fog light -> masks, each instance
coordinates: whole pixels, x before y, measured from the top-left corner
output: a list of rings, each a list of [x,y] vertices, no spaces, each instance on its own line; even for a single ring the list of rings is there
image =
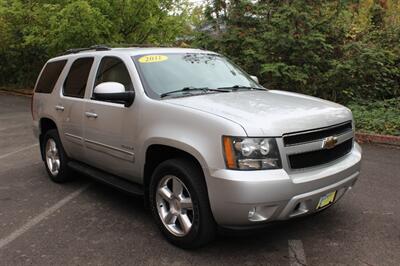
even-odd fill
[[[248,216],[249,220],[251,220],[256,214],[256,208],[255,207],[253,208],[249,211]]]
[[[277,208],[276,206],[257,206],[252,208],[251,208],[248,213],[248,220],[252,222],[256,222],[265,221],[267,220],[273,215]]]

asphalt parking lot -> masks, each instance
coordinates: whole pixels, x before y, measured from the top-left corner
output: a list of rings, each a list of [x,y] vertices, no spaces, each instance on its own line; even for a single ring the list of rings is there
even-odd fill
[[[31,129],[30,98],[0,94],[0,265],[181,265],[306,265],[400,265],[400,149],[363,144],[364,155],[362,173],[356,186],[339,202],[332,208],[317,215],[272,225],[262,230],[237,234],[227,234],[219,236],[216,241],[201,249],[189,251],[178,249],[165,241],[154,224],[149,213],[143,206],[141,199],[125,194],[81,176],[76,181],[63,185],[50,182],[39,155],[37,140],[33,137]]]

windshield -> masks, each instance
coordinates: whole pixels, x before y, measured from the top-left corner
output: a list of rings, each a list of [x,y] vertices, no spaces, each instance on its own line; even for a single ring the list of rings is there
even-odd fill
[[[226,59],[218,55],[201,53],[182,53],[178,54],[156,54],[135,56],[134,60],[139,72],[146,90],[150,97],[160,98],[160,96],[170,92],[185,89],[180,93],[172,95],[175,96],[188,96],[200,93],[205,93],[205,90],[190,90],[189,94],[187,88],[208,88],[207,92],[217,93],[216,89],[221,88],[234,87],[262,88],[245,73]]]

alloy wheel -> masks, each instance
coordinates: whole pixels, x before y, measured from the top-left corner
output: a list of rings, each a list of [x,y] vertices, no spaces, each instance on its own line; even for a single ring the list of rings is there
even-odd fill
[[[55,176],[59,173],[60,167],[60,158],[56,143],[53,138],[49,138],[47,141],[45,151],[46,163],[49,170],[52,175]]]
[[[156,198],[157,210],[163,224],[173,235],[181,237],[187,235],[190,231],[192,227],[194,219],[193,205],[191,196],[187,188],[179,178],[173,175],[167,175],[161,179],[157,187]]]

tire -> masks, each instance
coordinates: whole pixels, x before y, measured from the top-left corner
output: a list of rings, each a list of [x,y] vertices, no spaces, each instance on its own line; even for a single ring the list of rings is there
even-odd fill
[[[150,182],[149,193],[149,201],[152,214],[159,228],[168,241],[177,246],[184,249],[188,249],[197,248],[204,245],[214,239],[216,232],[216,226],[209,204],[208,195],[204,179],[203,174],[196,164],[190,160],[177,158],[168,160],[161,163],[154,171]],[[168,193],[160,193],[160,188],[166,188],[172,193],[171,197],[167,197]],[[179,194],[179,187],[178,182],[181,182],[182,192],[183,193]],[[188,198],[191,198],[191,207],[189,202]],[[188,221],[191,223],[190,229]],[[171,217],[175,215],[175,219]]]
[[[60,183],[64,183],[72,179],[71,171],[68,167],[68,158],[61,143],[57,130],[51,129],[44,134],[43,141],[41,144],[41,151],[43,155],[45,167],[50,178],[53,182]],[[58,165],[58,167],[52,166],[52,162],[54,162],[54,165]],[[53,161],[57,161],[58,159],[58,163]],[[49,151],[49,146],[50,148],[51,151]]]

